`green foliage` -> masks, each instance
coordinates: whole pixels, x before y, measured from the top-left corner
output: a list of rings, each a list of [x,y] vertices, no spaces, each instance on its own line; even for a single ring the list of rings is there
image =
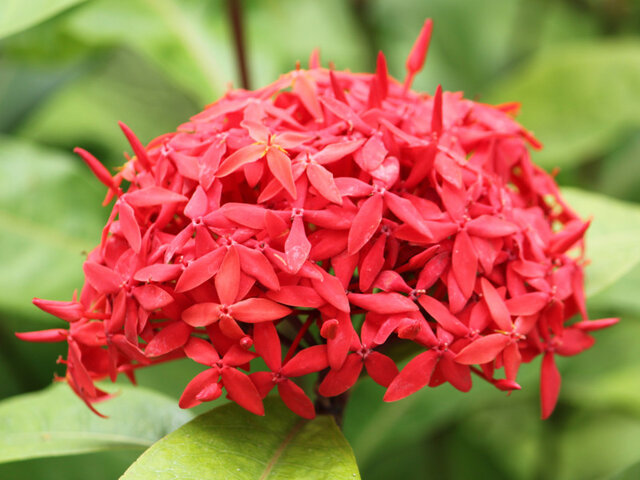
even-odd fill
[[[159,480],[180,478],[185,480],[209,478],[228,478],[254,480],[303,478],[308,480],[359,479],[358,469],[351,449],[331,416],[320,416],[310,421],[302,419],[289,411],[278,398],[270,397],[265,400],[265,417],[258,417],[234,404],[222,406],[198,417],[158,442],[143,454],[125,473],[122,480],[132,480],[154,478]]]
[[[100,418],[88,410],[66,385],[57,384],[41,392],[13,397],[0,403],[0,463],[37,457],[57,456],[108,450],[143,449],[189,420],[192,415],[179,409],[174,400],[141,388],[122,387],[116,398],[99,407],[109,419]]]
[[[640,99],[636,93],[640,78],[640,41],[614,42],[602,43],[588,42],[556,48],[550,48],[534,58],[516,72],[498,84],[488,99],[495,102],[518,101],[522,103],[522,113],[518,119],[540,139],[545,148],[534,157],[536,161],[546,168],[572,166],[608,153],[626,132],[640,126]]]
[[[106,219],[105,212],[100,206],[105,190],[99,183],[93,180],[90,173],[79,158],[75,158],[69,154],[43,148],[14,139],[0,137],[0,178],[6,179],[0,192],[0,257],[3,273],[0,279],[0,311],[29,315],[35,310],[31,303],[33,296],[67,300],[75,288],[81,287],[83,278],[81,268],[86,254],[98,242],[101,230]]]
[[[574,206],[583,217],[593,219],[587,234],[586,241],[590,263],[586,270],[586,296],[592,296],[613,283],[631,270],[640,260],[640,243],[638,239],[640,235],[640,207],[602,196],[572,188],[565,188],[562,193],[568,204]]]
[[[0,38],[10,35],[30,27],[46,20],[75,5],[82,3],[87,0],[4,0],[0,6]]]

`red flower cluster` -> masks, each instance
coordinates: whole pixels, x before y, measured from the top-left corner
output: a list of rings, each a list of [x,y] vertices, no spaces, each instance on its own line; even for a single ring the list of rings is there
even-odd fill
[[[229,398],[254,413],[263,414],[263,399],[275,385],[287,407],[307,419],[315,416],[314,405],[294,378],[321,371],[318,394],[335,397],[352,387],[364,367],[373,380],[387,388],[384,401],[400,400],[427,385],[434,387],[447,381],[462,392],[471,389],[471,371],[503,390],[520,389],[515,379],[521,363],[543,354],[541,381],[543,418],[554,409],[561,381],[553,356],[577,354],[594,343],[588,332],[614,323],[616,319],[586,320],[581,245],[587,224],[564,204],[551,177],[531,163],[526,143],[538,148],[537,141],[510,117],[518,105],[488,106],[438,88],[433,96],[410,91],[411,80],[424,63],[431,33],[431,21],[427,21],[408,59],[405,85],[389,77],[383,55],[379,56],[376,74],[355,74],[321,69],[317,55],[312,55],[309,70],[297,69],[259,91],[233,90],[172,133],[156,138],[146,148],[125,125],[121,125],[135,154],[114,177],[86,150],[75,150],[109,190],[106,201],[117,199],[100,244],[83,264],[86,281],[79,298],[69,302],[33,300],[38,307],[70,323],[69,328],[19,334],[26,341],[68,341],[67,382],[90,405],[109,396],[94,385],[94,380],[123,373],[133,380],[135,368],[184,356],[208,367],[187,384],[179,404],[186,408],[218,398],[225,389]],[[400,371],[384,349],[398,341],[412,342],[419,353]],[[263,360],[267,370],[248,373],[256,358]],[[567,323],[577,313],[583,320]]]

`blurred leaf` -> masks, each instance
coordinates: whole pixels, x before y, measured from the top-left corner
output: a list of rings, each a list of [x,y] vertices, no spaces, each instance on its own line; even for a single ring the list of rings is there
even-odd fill
[[[638,132],[626,141],[621,143],[615,151],[600,163],[598,175],[593,175],[593,170],[584,172],[594,180],[595,186],[595,190],[624,200],[640,202],[640,189],[637,188],[640,183],[640,162],[636,160],[640,159],[640,129]]]
[[[46,457],[0,464],[0,478],[8,480],[24,480],[28,479],[47,480],[116,480],[140,454],[140,450],[134,449],[132,450],[117,450],[78,455],[71,458],[67,456],[59,457]]]
[[[78,145],[90,150],[108,164],[123,164],[122,152],[131,150],[117,124],[120,119],[131,127],[144,144],[153,138],[175,129],[197,111],[196,105],[186,96],[169,84],[157,70],[132,53],[123,50],[113,52],[94,72],[68,84],[47,100],[20,129],[21,136],[51,145],[69,148]]]
[[[490,405],[498,405],[506,407],[518,399],[526,399],[533,408],[533,415],[538,416],[536,391],[538,370],[537,365],[527,364],[521,368],[518,381],[524,387],[524,391],[515,393],[508,397],[486,382],[474,376],[472,392],[463,394],[447,384],[436,388],[425,388],[408,397],[397,402],[387,403],[382,401],[384,389],[367,377],[360,380],[351,395],[345,414],[344,432],[351,444],[364,474],[370,463],[374,465],[379,462],[378,457],[385,454],[388,443],[408,446],[457,421],[473,415]]]
[[[234,64],[230,51],[230,35],[226,30],[226,13],[222,2],[212,2],[201,0],[95,0],[69,18],[69,32],[95,46],[124,47],[134,50],[163,73],[191,96],[202,103],[209,103],[224,91],[227,83],[233,79]]]
[[[541,453],[539,447],[542,432],[548,425],[540,421],[537,398],[535,403],[512,397],[509,402],[499,405],[485,405],[484,408],[461,420],[456,426],[457,436],[464,440],[468,445],[473,446],[484,453],[487,462],[500,466],[501,470],[508,473],[505,477],[511,479],[533,479],[539,471]]]
[[[640,476],[640,461],[625,469],[624,469],[611,477],[611,480],[637,480]]]
[[[498,84],[488,97],[489,101],[496,102],[517,101],[522,103],[522,114],[517,118],[525,127],[533,131],[546,147],[539,153],[535,154],[534,161],[548,168],[556,166],[567,167],[608,152],[624,131],[640,127],[640,94],[637,87],[640,82],[640,43],[631,41],[624,42],[606,42],[587,42],[570,46],[562,46],[544,51],[530,61],[521,69]]]
[[[599,408],[610,411],[614,410],[631,413],[640,418],[640,365],[621,365],[613,371],[609,371],[606,375],[578,382],[577,378],[569,377],[566,396],[571,399],[577,405],[587,408]],[[600,357],[605,349],[601,349]]]
[[[183,480],[211,478],[228,478],[254,480],[271,478],[312,480],[317,479],[352,479],[360,478],[351,448],[330,416],[319,416],[310,421],[301,418],[290,412],[278,397],[265,398],[266,416],[259,417],[234,404],[225,405],[200,416],[155,444],[140,457],[127,471],[121,479],[128,480],[153,478],[158,480],[179,478]]]
[[[367,63],[367,50],[372,48],[358,29],[357,20],[351,15],[350,2],[338,0],[326,0],[321,2],[292,0],[272,0],[257,2],[243,2],[246,7],[246,26],[248,62],[251,70],[254,89],[274,81],[282,74],[295,68],[295,62],[299,60],[303,68],[307,68],[307,60],[313,49],[319,48],[322,66],[327,66],[329,62],[333,62],[337,69],[348,69],[354,71],[374,68]]]
[[[183,358],[151,365],[136,371],[136,384],[173,398],[177,402],[184,389],[191,379],[206,368],[202,365],[195,362],[187,358]],[[206,402],[190,409],[189,411],[196,415],[211,410],[212,404]],[[129,385],[129,380],[122,374],[118,379],[117,384]],[[216,407],[228,402],[227,398],[220,398],[215,401]]]
[[[387,2],[379,0],[366,2],[370,9],[363,8],[363,12],[371,16],[375,28],[374,37],[387,57],[391,74],[401,80],[405,77],[405,61],[426,18],[433,18],[434,28],[425,68],[416,78],[413,86],[415,90],[432,92],[439,83],[447,90],[462,90],[471,98],[482,91],[484,82],[493,81],[497,72],[506,61],[512,44],[510,37],[513,23],[518,7],[517,2],[501,0],[486,0],[482,2],[470,2],[466,0],[411,0],[400,2]],[[372,63],[368,68],[375,68]]]
[[[39,104],[58,88],[71,79],[83,68],[79,65],[58,65],[54,67],[50,66],[26,66],[14,61],[0,60],[0,104],[2,108],[0,112],[0,132],[10,132],[16,129],[32,110],[38,108]]]
[[[7,36],[28,28],[47,19],[52,17],[73,6],[84,2],[86,0],[3,0],[0,4],[0,38]]]
[[[559,480],[590,479],[607,477],[625,467],[636,463],[640,456],[638,448],[640,441],[640,419],[598,410],[593,412],[583,411],[573,416],[570,422],[565,424],[554,440],[557,453],[558,464],[554,470],[555,478]]]
[[[145,389],[121,386],[118,397],[103,403],[99,408],[110,419],[103,419],[92,413],[67,385],[56,384],[40,392],[13,397],[0,403],[0,462],[4,462],[37,457],[67,455],[95,451],[146,447],[189,420],[191,416],[188,412],[180,409],[174,400]]]
[[[637,316],[640,314],[640,295],[638,295],[638,291],[640,284],[640,266],[636,265],[632,270],[616,282],[599,292],[589,299],[588,305],[590,309],[596,310],[610,316],[612,312],[618,315],[624,315],[631,313]]]
[[[587,296],[591,296],[613,283],[632,269],[640,260],[640,206],[623,202],[601,195],[572,188],[565,188],[562,192],[565,199],[584,218],[593,217],[592,224],[587,231],[586,242],[586,254],[590,261],[589,265],[586,269],[586,284],[585,288]]]
[[[70,299],[73,289],[81,286],[83,277],[81,268],[86,252],[98,243],[105,213],[100,205],[105,189],[99,182],[93,179],[89,171],[80,160],[69,155],[34,146],[28,143],[0,137],[0,177],[5,179],[0,194],[0,261],[3,271],[0,281],[0,310],[20,312],[27,315],[34,311],[31,301],[33,296],[55,299]]]

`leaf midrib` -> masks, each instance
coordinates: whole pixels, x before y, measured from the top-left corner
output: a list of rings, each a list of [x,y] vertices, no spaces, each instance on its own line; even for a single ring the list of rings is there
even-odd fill
[[[280,444],[265,467],[265,468],[258,480],[265,480],[269,478],[271,472],[286,449],[287,447],[295,437],[301,429],[308,421],[301,419],[292,427],[290,431]]]

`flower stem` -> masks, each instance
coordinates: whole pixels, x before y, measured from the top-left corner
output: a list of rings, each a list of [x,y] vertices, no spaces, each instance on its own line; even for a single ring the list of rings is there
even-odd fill
[[[227,0],[228,10],[233,36],[233,40],[235,48],[237,64],[241,81],[242,88],[249,90],[250,88],[250,84],[247,60],[246,55],[246,48],[244,36],[244,28],[242,4],[242,0]]]

